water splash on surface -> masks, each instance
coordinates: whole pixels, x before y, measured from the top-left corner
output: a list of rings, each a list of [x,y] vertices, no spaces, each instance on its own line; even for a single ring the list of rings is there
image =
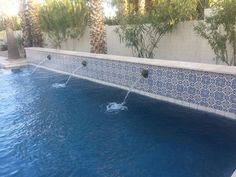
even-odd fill
[[[52,84],[52,87],[57,88],[65,88],[66,86],[66,84],[64,83],[56,83]]]
[[[110,102],[112,103],[109,103],[106,107],[106,112],[111,113],[117,113],[121,111],[127,110],[128,108],[126,105],[125,107],[123,103]]]
[[[73,70],[72,74],[70,74],[65,83],[56,83],[52,84],[52,87],[57,88],[62,88],[66,87],[70,80],[72,76],[75,72],[83,67],[84,66],[79,66],[81,67],[78,67],[74,70]]]
[[[106,107],[106,112],[111,113],[117,113],[121,111],[128,110],[128,108],[129,107],[125,106],[127,99],[129,95],[132,91],[133,89],[136,85],[141,79],[142,78],[138,79],[137,79],[133,85],[131,86],[126,94],[125,98],[124,98],[122,103],[118,103],[114,102],[109,103]]]

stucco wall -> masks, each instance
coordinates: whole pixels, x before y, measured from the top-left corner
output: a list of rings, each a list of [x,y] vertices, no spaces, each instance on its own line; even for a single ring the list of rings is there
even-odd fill
[[[158,49],[155,52],[155,58],[160,59],[195,62],[215,64],[214,58],[214,54],[206,40],[202,39],[193,29],[197,22],[198,21],[192,21],[179,24],[174,31],[164,36],[162,40],[160,41]],[[106,26],[108,54],[114,55],[129,56],[133,56],[132,50],[126,47],[124,43],[120,43],[119,37],[114,31],[118,26]],[[85,33],[83,37],[79,41],[71,39],[63,43],[61,49],[68,50],[80,51],[85,52],[90,52],[89,35],[89,29],[87,28]],[[52,46],[47,40],[46,44],[48,44],[47,47],[52,48]]]
[[[188,21],[190,22],[185,22],[178,25],[175,30],[170,33],[165,35],[160,42],[158,48],[155,52],[155,58],[160,59],[167,60],[184,61],[204,63],[214,64],[217,63],[213,60],[214,54],[212,50],[205,39],[202,39],[193,29],[197,22],[198,21]],[[119,37],[114,31],[118,26],[106,26],[108,54],[114,55],[129,56],[133,56],[132,50],[126,47],[124,43],[120,43]],[[71,39],[67,41],[62,43],[61,49],[66,50],[71,50],[75,51],[88,52],[90,51],[89,36],[89,29],[87,28],[84,35],[79,41],[75,39]],[[45,42],[47,48],[53,48],[53,46],[48,39]]]

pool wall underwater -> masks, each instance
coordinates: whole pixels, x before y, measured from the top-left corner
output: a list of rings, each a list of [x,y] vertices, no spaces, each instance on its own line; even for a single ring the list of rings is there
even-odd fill
[[[118,87],[123,89],[127,89],[139,79],[141,79],[134,88],[134,92],[154,98],[170,102],[188,107],[222,115],[229,118],[236,119],[236,67],[193,63],[146,59],[131,57],[116,56],[67,51],[44,48],[27,48],[26,53],[29,64],[36,65],[48,56],[52,56],[50,60],[45,60],[40,67],[50,70],[62,73],[69,74],[103,84]],[[148,69],[149,74],[148,78],[142,78],[141,73],[144,69]],[[73,73],[75,69],[81,66],[82,61],[87,61],[87,66],[80,69]]]

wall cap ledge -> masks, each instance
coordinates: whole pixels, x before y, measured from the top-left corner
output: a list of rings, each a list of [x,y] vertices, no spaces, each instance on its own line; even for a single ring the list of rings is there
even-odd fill
[[[98,59],[109,60],[125,62],[135,63],[147,65],[151,65],[165,67],[174,68],[178,68],[197,71],[208,72],[226,74],[236,75],[236,67],[234,66],[216,65],[210,64],[206,64],[190,62],[186,62],[174,61],[159,59],[151,59],[143,58],[131,57],[114,55],[100,54],[73,51],[56,49],[45,48],[33,47],[29,47],[31,48],[26,48],[26,50],[30,50],[43,52],[47,52],[65,55],[69,55],[81,57],[97,58]]]

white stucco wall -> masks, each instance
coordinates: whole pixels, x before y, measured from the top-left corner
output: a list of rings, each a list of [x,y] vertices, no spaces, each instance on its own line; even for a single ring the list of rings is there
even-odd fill
[[[214,56],[214,53],[206,40],[202,38],[194,31],[194,26],[198,23],[195,21],[190,21],[192,22],[187,22],[179,24],[172,32],[167,34],[163,37],[158,45],[158,49],[155,52],[155,57],[153,58],[162,59],[180,61],[184,61],[204,63],[214,64],[217,63],[213,60]],[[132,56],[132,52],[131,49],[127,49],[124,44],[120,44],[118,35],[113,30],[117,27],[111,26],[107,27],[107,32],[108,54],[122,55],[127,56]]]
[[[199,22],[196,21],[185,22],[180,24],[170,33],[165,35],[162,39],[158,45],[158,49],[155,52],[155,56],[154,58],[166,60],[184,61],[193,62],[214,64],[217,63],[213,60],[214,54],[212,50],[205,39],[201,38],[194,30],[194,26]],[[126,47],[124,43],[120,43],[119,36],[114,31],[118,26],[106,26],[107,42],[108,54],[114,55],[129,56],[133,56],[132,50]],[[62,43],[61,49],[65,50],[69,50],[86,52],[90,52],[89,35],[89,30],[87,27],[85,33],[79,41],[76,39],[71,39],[66,41]],[[45,40],[46,47],[53,48],[52,44],[50,44],[49,40]]]
[[[205,63],[214,63],[216,62],[212,59],[214,58],[214,54],[207,41],[199,36],[193,29],[197,22],[185,22],[187,23],[183,23],[179,24],[173,32],[168,34],[160,41],[158,50],[155,52],[156,56],[155,57],[157,58],[173,60],[184,61],[196,62]]]
[[[160,59],[168,60],[185,61],[194,62],[215,64],[214,58],[214,54],[212,50],[205,39],[203,39],[194,31],[194,27],[197,23],[197,21],[191,21],[189,22],[181,23],[170,33],[165,35],[159,43],[158,48],[155,52],[155,58]],[[119,37],[114,31],[117,26],[106,26],[108,54],[114,55],[129,56],[133,56],[132,50],[126,47],[124,43],[120,43]],[[62,44],[62,49],[67,50],[72,50],[86,52],[90,52],[89,35],[89,30],[87,27],[85,34],[80,40],[81,41],[75,40],[71,40],[73,39],[67,41]]]
[[[84,34],[80,39],[81,40],[74,39],[70,39],[62,43],[61,48],[61,49],[65,50],[80,51],[86,52],[90,52],[89,35],[89,30],[87,27]],[[48,47],[52,47],[52,43],[51,45],[50,42],[46,42],[48,45]]]

